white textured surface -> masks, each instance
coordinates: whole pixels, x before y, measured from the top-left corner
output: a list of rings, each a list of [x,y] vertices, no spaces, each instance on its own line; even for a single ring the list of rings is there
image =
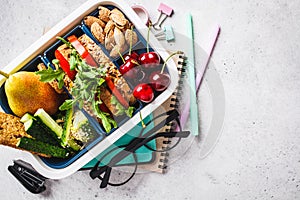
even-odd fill
[[[285,199],[300,199],[300,139],[299,135],[300,103],[300,66],[300,28],[299,24],[300,14],[300,4],[298,0],[283,1],[237,1],[233,0],[223,1],[192,1],[167,0],[163,2],[173,7],[176,14],[165,22],[174,24],[175,31],[180,31],[181,24],[177,23],[186,12],[190,12],[194,15],[196,41],[200,43],[201,25],[216,21],[221,25],[222,31],[212,59],[214,65],[222,80],[226,97],[226,119],[223,132],[217,145],[213,152],[204,159],[200,159],[198,152],[200,147],[195,141],[182,159],[171,164],[168,174],[138,174],[128,185],[118,188],[99,189],[99,183],[90,179],[87,172],[79,172],[65,179],[47,181],[47,191],[39,195],[30,194],[8,173],[7,166],[11,164],[13,159],[19,156],[20,152],[4,147],[0,148],[1,155],[0,172],[0,189],[1,199],[136,199]],[[83,0],[63,1],[56,0],[50,1],[13,1],[1,0],[0,25],[1,34],[0,41],[0,66],[4,66],[38,38],[42,35],[44,27],[51,27],[84,2]],[[157,8],[160,1],[153,1],[129,0],[130,5],[136,3],[146,6],[154,20],[157,16]],[[205,93],[207,89],[204,83],[199,96],[200,107],[202,116],[208,116],[206,106],[211,105]],[[202,130],[206,129],[208,122],[202,117],[201,122]]]

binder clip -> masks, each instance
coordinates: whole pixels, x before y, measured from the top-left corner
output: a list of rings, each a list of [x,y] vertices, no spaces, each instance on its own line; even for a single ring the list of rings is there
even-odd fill
[[[163,31],[159,33],[155,34],[155,37],[159,40],[167,40],[165,41],[170,42],[176,39],[175,38],[175,37],[172,26],[168,25],[166,26],[165,26]]]
[[[160,3],[158,10],[160,13],[159,17],[155,23],[153,23],[153,28],[156,30],[161,30],[161,26],[164,21],[165,21],[167,17],[170,17],[173,13],[173,9],[170,7],[162,3]]]

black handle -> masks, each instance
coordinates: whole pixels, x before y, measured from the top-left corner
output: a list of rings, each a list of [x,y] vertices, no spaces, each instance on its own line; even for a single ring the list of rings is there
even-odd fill
[[[13,165],[9,166],[8,169],[11,174],[28,190],[33,193],[36,194],[40,193],[46,190],[46,188],[44,184],[46,179],[46,178],[41,175],[37,172],[27,163],[21,160],[15,160]]]

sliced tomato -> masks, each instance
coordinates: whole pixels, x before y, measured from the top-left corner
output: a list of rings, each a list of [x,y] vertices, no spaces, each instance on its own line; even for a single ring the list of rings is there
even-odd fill
[[[102,104],[99,104],[99,109],[104,112],[110,114],[112,116],[111,112],[108,108],[104,103],[100,103]]]
[[[97,64],[93,58],[89,53],[85,47],[81,44],[75,35],[72,35],[67,38],[68,40],[76,50],[78,52],[82,59],[86,60],[85,61],[88,65],[96,67],[97,65]]]
[[[105,80],[108,87],[111,91],[113,94],[121,104],[122,105],[127,109],[129,106],[128,100],[127,102],[126,100],[122,95],[120,92],[115,86],[113,82],[110,78],[111,77],[106,76]]]
[[[55,56],[57,60],[58,58],[60,66],[62,69],[68,76],[71,80],[74,80],[77,72],[75,71],[77,70],[72,70],[70,69],[70,65],[68,61],[66,60],[59,50],[55,50]]]
[[[98,106],[100,110],[111,115],[112,116],[111,112],[106,105],[102,102],[102,104],[101,102]],[[97,94],[95,97],[96,102],[97,101],[101,100],[98,98],[100,98]]]

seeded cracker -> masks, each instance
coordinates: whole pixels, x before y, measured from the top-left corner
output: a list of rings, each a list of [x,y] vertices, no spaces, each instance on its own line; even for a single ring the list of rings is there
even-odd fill
[[[17,143],[19,138],[26,136],[26,137],[30,137],[30,135],[29,135],[25,132],[23,123],[21,123],[19,118],[12,115],[7,114],[0,112],[0,144],[7,145],[7,146],[16,147]]]

